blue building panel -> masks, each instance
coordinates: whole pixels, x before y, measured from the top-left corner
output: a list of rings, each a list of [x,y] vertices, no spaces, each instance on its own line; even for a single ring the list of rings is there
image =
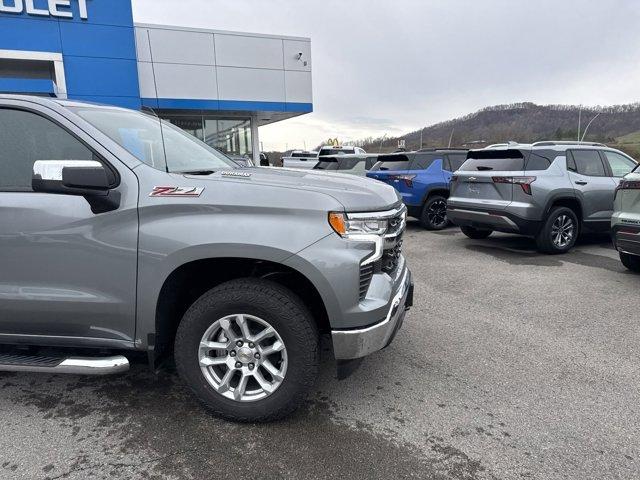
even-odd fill
[[[69,98],[74,100],[90,102],[101,104],[114,106],[138,110],[142,109],[142,104],[140,98],[136,97],[121,97],[111,96],[89,95],[70,95]]]
[[[65,56],[80,56],[136,60],[135,36],[133,27],[126,27],[105,25],[83,24],[71,22],[60,22],[60,35],[62,42],[62,50]]]
[[[67,86],[67,92],[69,96],[107,96],[130,97],[140,98],[137,69],[137,62],[134,60],[86,57],[71,57],[64,57],[64,63]]]
[[[10,16],[6,14],[0,14],[0,49],[7,50],[36,51],[54,53],[61,53],[62,51],[58,22],[38,19],[34,19]]]
[[[52,80],[44,79],[22,78],[8,78],[0,77],[0,93],[40,94],[39,95],[45,94],[52,96],[55,94],[55,87]]]
[[[88,18],[84,20],[80,18],[79,4],[78,0],[71,0],[71,9],[73,13],[73,19],[69,20],[61,20],[61,22],[69,22],[89,24],[133,27],[133,21],[132,4],[131,0],[86,0]]]

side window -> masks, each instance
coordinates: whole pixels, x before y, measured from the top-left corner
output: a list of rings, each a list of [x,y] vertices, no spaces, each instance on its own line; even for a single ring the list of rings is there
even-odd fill
[[[574,159],[576,167],[578,173],[588,176],[606,176],[604,167],[598,151],[594,150],[572,150],[573,159]]]
[[[549,168],[551,164],[551,160],[541,152],[532,152],[529,157],[527,161],[525,169],[529,171],[534,170],[545,170]]]
[[[429,155],[425,156],[426,155],[417,155],[411,163],[410,170],[426,170],[432,164],[435,159],[433,156]]]
[[[93,160],[94,156],[92,151],[68,132],[53,122],[37,114],[25,111],[0,108],[0,191],[31,191],[32,170],[34,162],[38,160]]]
[[[634,169],[637,164],[630,159],[618,153],[609,151],[603,151],[606,159],[611,169],[612,173],[614,177],[622,177],[629,173]]]

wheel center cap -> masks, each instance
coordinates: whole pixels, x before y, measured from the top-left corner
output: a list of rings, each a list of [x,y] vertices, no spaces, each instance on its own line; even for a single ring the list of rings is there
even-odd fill
[[[237,353],[237,358],[240,362],[244,363],[248,363],[253,360],[253,355],[252,350],[247,347],[242,347],[244,348],[239,349]]]

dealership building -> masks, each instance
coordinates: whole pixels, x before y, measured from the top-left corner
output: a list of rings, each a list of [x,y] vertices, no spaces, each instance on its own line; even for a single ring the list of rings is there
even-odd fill
[[[134,23],[131,0],[0,0],[0,92],[41,95],[110,104],[135,109],[151,108],[164,118],[213,146],[230,154],[252,156],[255,160],[259,153],[258,126],[312,112],[311,44],[308,38],[221,31]],[[185,8],[177,2],[174,8]]]

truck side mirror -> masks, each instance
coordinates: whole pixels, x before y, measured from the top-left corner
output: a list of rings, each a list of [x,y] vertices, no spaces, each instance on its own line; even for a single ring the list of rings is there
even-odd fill
[[[38,160],[33,164],[32,188],[34,192],[79,196],[83,196],[89,203],[94,213],[102,213],[117,209],[120,203],[120,196],[119,192],[112,191],[107,170],[99,161],[75,160]]]

